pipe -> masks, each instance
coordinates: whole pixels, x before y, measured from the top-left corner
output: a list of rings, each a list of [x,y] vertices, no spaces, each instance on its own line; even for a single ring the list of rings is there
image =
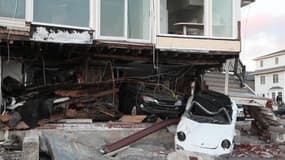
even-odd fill
[[[169,126],[176,124],[180,121],[180,118],[175,119],[165,120],[154,124],[149,127],[137,132],[114,143],[105,146],[99,151],[103,154],[109,153],[117,150],[123,147],[130,145],[130,144],[135,142],[145,137],[162,129]]]

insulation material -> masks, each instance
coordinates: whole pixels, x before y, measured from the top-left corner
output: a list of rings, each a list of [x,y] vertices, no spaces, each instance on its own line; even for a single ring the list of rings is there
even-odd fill
[[[52,42],[60,43],[79,44],[92,44],[92,32],[91,34],[89,30],[80,30],[72,29],[58,28],[50,27],[34,26],[31,40],[37,41]]]

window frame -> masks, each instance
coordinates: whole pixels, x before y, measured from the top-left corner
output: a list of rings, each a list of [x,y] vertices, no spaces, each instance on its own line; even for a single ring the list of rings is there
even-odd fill
[[[260,83],[261,85],[265,85],[266,83],[266,77],[264,76],[260,76]]]
[[[263,60],[260,60],[260,62],[259,66],[262,67],[264,66],[264,64]]]
[[[92,30],[93,26],[93,20],[94,16],[93,13],[94,9],[93,8],[94,4],[93,0],[88,0],[89,2],[89,22],[88,27],[75,26],[71,25],[58,24],[52,23],[40,22],[34,21],[34,0],[27,0],[25,1],[30,1],[29,8],[32,10],[30,14],[29,12],[30,17],[29,19],[31,20],[32,24],[39,25],[41,25],[55,27],[67,28],[74,29],[91,30]]]
[[[273,84],[279,83],[279,74],[273,74]]]
[[[203,0],[204,2],[204,26],[204,34],[203,36],[197,35],[181,35],[175,34],[161,33],[161,30],[160,15],[161,17],[160,10],[161,5],[160,7],[161,0],[158,0],[157,3],[157,12],[156,14],[158,15],[156,19],[157,23],[157,28],[158,32],[157,32],[156,36],[170,37],[189,38],[202,38],[219,39],[223,39],[227,40],[227,39],[231,40],[238,39],[238,33],[237,28],[238,30],[237,23],[237,8],[236,10],[237,1],[233,0],[232,1],[232,37],[219,37],[213,36],[212,23],[212,13],[211,15],[213,5],[212,4],[212,0]]]
[[[279,63],[279,57],[275,57],[275,65],[278,65]]]
[[[24,17],[25,18],[21,18],[9,17],[4,17],[0,16],[0,20],[3,20],[1,19],[6,20],[12,20],[21,21],[25,21],[27,13],[27,9],[28,11],[27,6],[27,1],[29,0],[23,0],[25,1],[24,5],[25,4],[24,8],[25,6]]]
[[[101,1],[103,0],[96,0],[96,35],[95,33],[96,39],[111,40],[127,41],[132,42],[147,43],[151,43],[153,39],[152,33],[154,33],[153,24],[153,9],[152,11],[153,5],[153,0],[149,0],[150,2],[150,6],[149,27],[149,37],[146,41],[146,39],[140,39],[128,38],[128,0],[124,0],[125,5],[124,18],[124,35],[123,37],[109,36],[105,36],[101,35]]]
[[[29,6],[30,1],[33,1],[31,0],[25,0],[25,13],[24,13],[25,15],[23,19],[16,18],[10,17],[0,17],[0,24],[4,26],[10,27],[14,27],[21,28],[25,30],[29,30],[29,28],[26,24],[26,21],[31,22],[29,21],[30,17],[30,14],[28,13],[32,12],[30,10],[30,4]]]

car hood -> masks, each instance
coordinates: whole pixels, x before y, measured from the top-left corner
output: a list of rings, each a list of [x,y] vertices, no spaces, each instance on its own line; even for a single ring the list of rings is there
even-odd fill
[[[227,139],[230,141],[232,141],[234,137],[235,133],[235,126],[232,124],[220,125],[222,124],[203,123],[199,123],[188,118],[184,117],[183,116],[177,128],[177,132],[181,131],[185,133],[186,137],[186,140],[184,145],[189,145],[197,147],[211,149],[215,149],[219,146],[220,146],[223,140]]]

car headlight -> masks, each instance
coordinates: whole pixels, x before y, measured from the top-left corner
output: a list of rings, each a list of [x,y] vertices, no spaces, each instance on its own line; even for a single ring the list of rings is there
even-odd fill
[[[159,102],[155,99],[151,97],[147,96],[141,96],[142,100],[147,103],[149,102],[156,103],[158,104]]]
[[[223,147],[221,148],[228,149],[231,147],[231,142],[228,140],[223,140],[221,146]]]
[[[179,141],[185,141],[186,137],[186,136],[184,132],[181,131],[177,133],[177,137]]]

